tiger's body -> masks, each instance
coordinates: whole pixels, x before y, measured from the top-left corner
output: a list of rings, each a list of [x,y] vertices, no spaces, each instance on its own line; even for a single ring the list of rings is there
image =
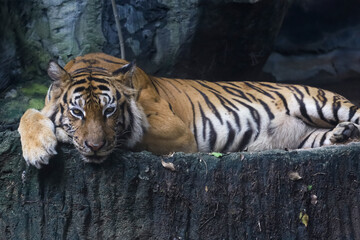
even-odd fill
[[[78,57],[67,64],[64,69],[54,63],[50,64],[48,72],[54,82],[48,92],[44,109],[40,112],[30,109],[22,117],[19,129],[23,146],[23,154],[26,161],[38,167],[42,163],[46,164],[51,156],[56,153],[55,148],[57,140],[73,142],[86,161],[101,162],[118,146],[135,150],[147,150],[157,154],[165,154],[176,151],[191,152],[210,152],[258,151],[268,149],[289,149],[318,147],[342,142],[359,137],[360,110],[341,95],[320,89],[306,86],[259,82],[208,82],[200,80],[191,80],[160,78],[147,75],[142,70],[123,60],[103,54],[98,53]]]

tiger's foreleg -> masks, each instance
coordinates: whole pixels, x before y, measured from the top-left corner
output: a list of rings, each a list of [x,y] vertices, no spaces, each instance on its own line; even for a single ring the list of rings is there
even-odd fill
[[[62,128],[56,127],[50,118],[57,110],[58,106],[56,98],[50,99],[47,95],[45,106],[41,111],[34,109],[28,109],[21,118],[18,130],[20,134],[22,147],[23,156],[28,165],[32,165],[40,169],[41,164],[48,164],[50,158],[57,153],[55,149],[57,145],[58,141],[63,142],[68,142],[70,141],[67,135]]]
[[[36,166],[34,167],[40,168],[42,164],[48,164],[50,157],[57,154],[55,148],[57,144],[57,139],[55,133],[55,127],[53,122],[47,117],[43,114],[37,110],[33,109],[28,109],[22,117],[20,123],[18,130],[20,134],[22,147],[23,156],[28,165],[30,164]]]

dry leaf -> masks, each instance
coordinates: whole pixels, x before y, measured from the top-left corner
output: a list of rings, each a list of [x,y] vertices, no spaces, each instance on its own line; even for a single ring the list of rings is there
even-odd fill
[[[308,226],[309,216],[304,212],[305,213],[301,212],[300,213],[299,218],[301,221],[305,226],[306,227]]]
[[[298,172],[290,172],[289,175],[290,180],[295,181],[302,179],[302,178],[299,174]]]
[[[165,162],[162,158],[161,162],[163,167],[168,169],[172,171],[176,171],[176,170],[173,163],[169,162]]]

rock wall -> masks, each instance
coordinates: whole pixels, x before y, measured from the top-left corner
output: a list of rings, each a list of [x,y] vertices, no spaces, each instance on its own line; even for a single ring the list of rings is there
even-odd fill
[[[2,131],[0,137],[0,240],[81,239],[136,239],[140,240],[163,239],[300,239],[360,239],[360,211],[359,207],[360,191],[360,143],[345,146],[296,151],[267,151],[259,153],[231,153],[219,158],[206,154],[189,154],[177,153],[172,156],[162,157],[155,156],[147,152],[136,153],[126,152],[118,152],[101,165],[85,164],[75,149],[68,146],[62,146],[57,149],[59,154],[51,160],[49,165],[40,170],[27,166],[21,156],[18,132]],[[173,163],[176,170],[172,171],[162,166],[161,160]]]
[[[116,2],[125,42],[127,60],[137,60],[138,65],[150,74],[217,80],[243,79],[242,76],[258,73],[269,55],[289,4],[288,0],[255,1],[251,0],[214,0],[210,1],[200,0],[185,1],[181,0],[154,0],[144,1],[126,0]],[[47,64],[50,59],[56,59],[62,64],[79,55],[99,51],[120,57],[118,39],[110,0],[83,0],[79,1],[63,0],[18,0],[14,1],[5,0],[2,18],[9,23],[5,28],[10,37],[2,36],[0,40],[2,48],[10,50],[1,52],[0,75],[10,76],[9,64],[21,73],[21,82],[36,78],[44,79]],[[0,80],[0,89],[6,87],[10,82],[11,76]],[[8,20],[13,17],[16,21]],[[27,8],[18,8],[23,5]],[[13,79],[19,79],[16,75]]]
[[[273,43],[278,33],[284,16],[289,5],[289,1],[285,0],[277,1],[231,1],[217,0],[207,1],[201,0],[183,1],[176,0],[172,1],[121,1],[118,6],[127,46],[126,53],[129,59],[136,58],[140,66],[149,73],[164,76],[174,76],[186,78],[195,78],[211,80],[243,80],[247,77],[251,76],[255,78],[260,71],[271,51]],[[107,41],[104,52],[119,56],[119,49],[110,1],[105,3],[103,18],[103,27]]]

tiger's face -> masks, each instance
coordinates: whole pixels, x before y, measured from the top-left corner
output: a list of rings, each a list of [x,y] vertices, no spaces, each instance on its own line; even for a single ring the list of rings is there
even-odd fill
[[[59,104],[64,109],[62,121],[63,129],[72,137],[74,145],[83,156],[85,161],[90,162],[101,162],[115,149],[117,142],[117,132],[122,131],[117,128],[121,127],[118,123],[121,112],[119,108],[122,102],[126,101],[121,93],[109,84],[104,84],[91,80],[81,84],[74,83],[69,89],[66,95],[63,96],[64,101]]]
[[[134,129],[133,123],[139,120],[139,111],[134,98],[134,90],[124,85],[124,79],[118,76],[117,77],[102,75],[96,75],[84,72],[77,77],[76,75],[71,75],[54,62],[52,67],[50,63],[48,72],[51,78],[61,80],[58,82],[54,81],[52,88],[55,88],[49,91],[48,98],[51,99],[51,93],[62,89],[58,98],[59,105],[59,109],[54,123],[61,126],[72,140],[74,145],[83,157],[84,161],[89,162],[100,163],[104,161],[115,148],[122,147],[133,146],[141,136],[137,133],[139,130]],[[60,72],[61,77],[51,75]],[[129,66],[125,66],[124,71],[128,71]]]

